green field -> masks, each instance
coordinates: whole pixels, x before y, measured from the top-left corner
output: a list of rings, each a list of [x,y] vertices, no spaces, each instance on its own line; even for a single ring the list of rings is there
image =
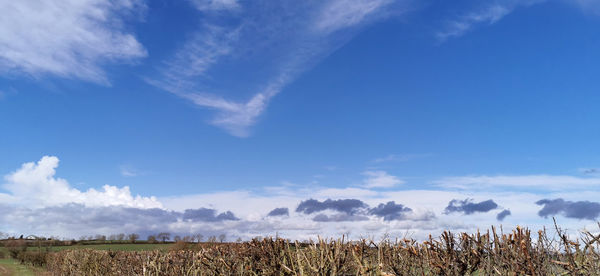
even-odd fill
[[[61,246],[56,246],[48,247],[48,250],[54,252],[69,250],[91,249],[98,250],[127,251],[150,251],[152,250],[167,251],[172,244],[145,244],[147,243],[139,244],[118,244],[91,244],[83,245]],[[43,269],[39,268],[35,268],[29,265],[22,265],[16,260],[9,257],[9,253],[5,247],[0,247],[0,252],[4,252],[5,259],[0,259],[0,276],[9,275],[36,275],[43,274]],[[27,251],[34,251],[39,250],[39,247],[28,247]],[[46,247],[42,247],[42,250],[46,250]]]
[[[138,244],[122,243],[116,244],[92,244],[64,246],[52,246],[48,247],[48,250],[54,252],[66,250],[90,249],[101,250],[126,251],[142,251],[159,250],[163,251],[168,249],[173,244],[152,244],[142,243]],[[8,256],[8,250],[4,247],[0,247],[0,252],[4,252],[5,255]],[[26,249],[29,251],[33,251],[38,250],[39,247],[31,246]],[[41,250],[46,250],[46,247],[42,247]]]
[[[126,251],[139,251],[162,250],[167,250],[173,244],[93,244],[89,245],[83,245],[61,246],[57,246],[49,247],[49,250],[54,252],[58,251],[69,250],[88,249],[101,250]],[[38,250],[38,247],[28,247],[28,250]],[[44,248],[41,249],[44,250]]]
[[[31,266],[23,265],[19,264],[19,261],[12,259],[0,259],[0,275],[17,275],[21,276],[22,275],[26,276],[31,275],[36,275],[33,268]]]

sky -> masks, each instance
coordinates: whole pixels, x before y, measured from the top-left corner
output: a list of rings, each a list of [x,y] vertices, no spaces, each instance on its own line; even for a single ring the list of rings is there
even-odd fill
[[[0,1],[0,232],[4,235],[40,235],[68,238],[99,234],[168,232],[176,234],[226,235],[230,240],[276,235],[299,240],[321,237],[412,237],[418,240],[448,230],[470,232],[496,225],[509,229],[518,225],[536,229],[551,226],[553,216],[564,229],[597,231],[600,212],[599,81],[600,39],[600,0],[494,0],[489,1],[395,0],[265,1],[221,0],[54,0]]]

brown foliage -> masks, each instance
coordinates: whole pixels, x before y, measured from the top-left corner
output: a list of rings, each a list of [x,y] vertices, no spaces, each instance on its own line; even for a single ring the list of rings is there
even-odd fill
[[[178,243],[168,252],[155,251],[137,252],[117,252],[86,250],[65,251],[51,254],[47,257],[47,269],[57,275],[560,275],[600,275],[600,237],[584,231],[580,240],[571,240],[557,228],[558,238],[550,239],[544,230],[533,236],[530,230],[518,228],[507,234],[499,233],[493,228],[485,233],[465,234],[453,234],[445,231],[439,238],[430,238],[423,242],[407,239],[377,243],[366,240],[355,242],[340,240],[321,240],[310,243],[302,243],[270,238],[242,243],[215,243],[201,244],[191,250],[185,242]]]

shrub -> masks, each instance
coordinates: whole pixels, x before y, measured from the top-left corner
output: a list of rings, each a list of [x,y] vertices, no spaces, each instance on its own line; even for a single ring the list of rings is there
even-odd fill
[[[27,247],[27,243],[23,240],[19,240],[13,239],[12,240],[8,240],[5,244],[5,246],[7,249],[11,258],[15,258],[16,259],[19,253],[22,252],[26,251]]]
[[[184,250],[188,249],[188,244],[185,242],[181,240],[178,241],[177,241],[172,245],[170,246],[169,250],[172,251],[177,251]]]
[[[18,253],[17,258],[22,264],[30,264],[36,266],[44,266],[46,263],[47,252],[22,251]]]

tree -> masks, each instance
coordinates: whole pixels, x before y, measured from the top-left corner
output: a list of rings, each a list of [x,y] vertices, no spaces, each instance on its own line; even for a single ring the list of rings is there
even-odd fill
[[[211,243],[215,243],[217,241],[217,237],[213,235],[214,236],[210,236],[208,239],[208,242]]]
[[[167,240],[171,239],[170,238],[170,233],[164,232],[162,232],[158,234],[157,237],[160,241],[161,239],[164,244]]]
[[[203,240],[204,236],[201,234],[196,234],[195,237],[198,243],[199,243]]]
[[[220,234],[218,238],[219,240],[219,242],[223,243],[226,239],[226,235],[224,234]]]
[[[176,242],[181,241],[181,237],[178,235],[177,234],[174,238],[175,243]]]
[[[135,243],[136,240],[139,239],[139,235],[135,233],[130,234],[128,235],[128,239],[129,239],[131,243]]]
[[[123,233],[121,233],[116,236],[117,240],[122,241],[124,240],[125,236],[125,234]]]

